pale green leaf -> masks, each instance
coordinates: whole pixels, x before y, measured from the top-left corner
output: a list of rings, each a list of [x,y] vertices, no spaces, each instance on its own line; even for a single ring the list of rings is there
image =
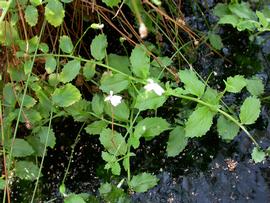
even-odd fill
[[[200,97],[202,96],[204,92],[205,86],[197,77],[195,73],[196,72],[194,72],[190,70],[184,69],[186,70],[180,70],[179,75],[181,82],[183,82],[185,84],[185,88],[189,93],[194,95]]]
[[[246,79],[241,75],[237,75],[233,77],[228,77],[226,82],[225,80],[226,87],[226,90],[227,92],[236,93],[240,92],[246,85]]]
[[[48,2],[46,6],[45,7],[45,17],[48,22],[55,27],[57,27],[61,25],[65,16],[65,11],[61,2],[57,0],[48,0]]]
[[[137,138],[144,137],[147,139],[151,139],[158,135],[169,128],[169,124],[165,119],[157,117],[147,117],[139,122],[136,126],[135,128],[134,135]]]
[[[32,155],[41,157],[43,156],[43,152],[45,147],[40,141],[40,138],[36,136],[34,136],[30,135],[32,136],[27,136],[27,138],[26,138],[28,143],[31,145],[35,152],[35,153]]]
[[[240,21],[237,25],[237,29],[238,31],[242,31],[246,30],[253,31],[255,30],[255,25],[254,21],[247,20],[244,20]]]
[[[229,24],[233,26],[234,27],[236,27],[239,22],[239,18],[237,16],[233,15],[226,15],[222,16],[218,22],[218,24]]]
[[[105,129],[107,127],[108,123],[104,121],[100,120],[101,121],[96,121],[88,125],[85,129],[88,134],[93,135],[100,134],[104,128]]]
[[[234,123],[223,116],[221,114],[217,121],[217,129],[218,133],[221,137],[224,140],[228,141],[233,140],[236,135],[238,134],[239,130],[239,126]]]
[[[31,26],[35,26],[37,24],[38,20],[38,13],[37,9],[33,6],[32,5],[28,5],[25,10],[25,19],[27,23]]]
[[[24,157],[32,155],[34,152],[34,151],[30,144],[26,141],[24,139],[16,138],[14,141],[13,145],[12,156],[17,157]],[[9,151],[12,143],[12,140],[9,140],[7,144],[8,148]]]
[[[116,6],[122,1],[120,0],[103,0],[101,1],[107,5],[107,6],[112,7]]]
[[[91,54],[95,59],[100,60],[104,59],[106,55],[106,49],[108,45],[107,38],[105,34],[100,34],[94,38],[90,46],[91,52]]]
[[[231,13],[229,9],[227,4],[221,3],[217,3],[213,11],[213,14],[219,17],[221,17],[225,15],[227,15]]]
[[[240,18],[242,18],[252,20],[256,20],[256,18],[255,14],[251,9],[249,6],[250,5],[244,2],[239,3],[229,4],[229,9],[232,13],[236,15]]]
[[[79,90],[74,86],[71,84],[67,84],[59,88],[56,88],[52,96],[52,101],[57,105],[61,107],[67,107],[73,104],[81,99],[81,95]]]
[[[42,118],[39,112],[36,110],[32,108],[30,109],[24,109],[24,116],[21,115],[20,120],[19,118],[20,122],[27,123],[25,122],[32,124],[30,125],[34,125],[36,124],[40,121],[41,121]],[[19,109],[16,109],[16,111],[15,111],[18,115]]]
[[[105,105],[103,96],[100,95],[100,94],[96,94],[93,96],[92,103],[92,109],[95,114],[100,115],[103,113],[104,109],[104,105]]]
[[[212,124],[213,116],[214,118],[215,113],[205,106],[199,106],[193,111],[185,125],[185,136],[188,137],[192,138],[195,137],[200,137],[206,134],[206,133],[210,128]]]
[[[188,142],[188,140],[185,136],[185,132],[183,127],[179,126],[176,126],[170,133],[169,139],[168,141],[166,150],[169,157],[174,157],[178,155],[179,155],[179,153],[183,151],[186,146]]]
[[[256,147],[254,147],[251,156],[252,154],[252,158],[256,164],[257,163],[261,162],[265,159],[265,155],[266,156],[264,151],[261,150]]]
[[[101,143],[108,152],[112,154],[115,154],[115,156],[124,155],[126,155],[125,154],[127,150],[127,145],[123,136],[119,133],[110,129],[104,129],[101,133],[99,139]]]
[[[145,192],[150,189],[157,185],[158,181],[158,180],[155,176],[148,173],[143,173],[132,177],[131,182],[130,180],[129,186],[136,192]]]
[[[42,4],[42,0],[30,0],[31,4],[35,6],[38,6]]]
[[[104,92],[108,93],[111,91],[113,91],[114,94],[116,94],[128,88],[129,84],[129,81],[127,77],[119,73],[114,74],[104,73],[100,81],[101,85],[100,84],[100,89]]]
[[[264,86],[261,79],[257,78],[258,77],[254,77],[251,79],[246,80],[247,85],[246,87],[249,92],[254,96],[258,96],[262,94],[263,94],[264,90]]]
[[[36,103],[37,101],[32,97],[28,95],[25,95],[24,99],[23,106],[29,109],[29,108],[33,107]],[[23,96],[21,93],[18,98],[18,99],[20,103],[21,104],[22,104],[22,100]]]
[[[60,78],[58,73],[51,73],[49,76],[49,77],[48,81],[51,86],[56,87],[60,82]]]
[[[216,108],[219,104],[220,98],[220,96],[216,90],[209,87],[207,87],[205,92],[202,98],[202,100],[208,103],[216,106]],[[213,108],[212,110],[214,110]]]
[[[246,125],[252,124],[256,121],[258,117],[259,117],[261,104],[259,99],[253,96],[246,98],[240,109],[240,114],[239,116],[242,124],[248,124]]]
[[[112,103],[106,102],[105,107],[105,113],[111,117],[112,117],[116,120],[123,121],[128,121],[130,112],[128,105],[127,106],[126,102],[122,101],[120,104],[115,107],[110,104]]]
[[[256,11],[256,15],[257,15],[262,26],[266,28],[269,24],[269,22],[268,22],[266,17],[263,15],[265,14],[259,11]]]
[[[32,72],[32,61],[28,60],[30,61],[25,61],[24,66],[24,72],[26,75]]]
[[[15,170],[16,176],[22,179],[33,181],[37,179],[38,177],[39,171],[39,167],[32,162],[28,161],[17,161],[15,165]]]
[[[108,57],[108,65],[113,68],[119,71],[128,75],[131,75],[131,72],[129,68],[130,64],[129,59],[127,56],[123,56],[114,54],[109,54]]]
[[[79,73],[81,67],[80,65],[80,61],[79,61],[75,59],[75,60],[70,61],[66,64],[64,66],[60,74],[60,81],[64,83],[66,83],[72,81]]]
[[[40,139],[40,142],[46,146],[49,146],[50,148],[54,148],[54,147],[56,143],[56,138],[54,133],[52,129],[47,127],[41,127],[38,132],[37,135]]]
[[[49,46],[45,43],[40,43],[38,49],[44,53],[48,53],[49,51]]]
[[[48,74],[50,74],[54,72],[56,68],[57,63],[55,58],[53,56],[50,56],[46,57],[45,69]]]
[[[135,106],[133,106],[141,111],[143,111],[149,109],[156,109],[162,106],[165,102],[167,98],[164,94],[160,96],[155,93],[156,92],[150,91],[144,91],[138,95],[135,102]]]
[[[142,45],[137,45],[132,51],[130,58],[131,66],[131,71],[137,76],[141,78],[147,78],[149,74],[150,64],[150,58],[145,50]]]
[[[82,197],[76,194],[72,194],[68,196],[64,199],[64,203],[86,203]]]
[[[73,44],[69,36],[64,35],[60,37],[59,44],[60,49],[65,53],[71,53],[73,49]]]
[[[96,63],[95,65],[94,61],[88,61],[83,67],[83,74],[86,79],[86,81],[88,81],[92,79],[96,72],[95,67],[96,69]]]
[[[224,45],[223,46],[222,40],[220,36],[220,35],[213,33],[209,33],[208,35],[210,43],[215,49],[220,50],[222,49]]]
[[[104,152],[103,150],[102,155],[102,159],[107,162],[109,163],[110,162],[116,162],[117,160],[116,156],[114,156],[114,155],[107,152]]]

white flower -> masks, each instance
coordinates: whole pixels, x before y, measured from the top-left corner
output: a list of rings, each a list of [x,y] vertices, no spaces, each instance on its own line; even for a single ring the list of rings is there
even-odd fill
[[[159,84],[154,82],[152,79],[149,79],[147,80],[148,84],[144,86],[144,89],[147,91],[154,91],[157,95],[161,96],[165,91],[164,90]]]
[[[146,37],[147,37],[148,33],[147,27],[146,27],[144,23],[140,23],[139,29],[139,33],[141,38],[142,39]]]
[[[122,97],[117,95],[113,95],[113,91],[110,91],[110,94],[106,97],[104,101],[108,101],[115,107],[121,103]]]

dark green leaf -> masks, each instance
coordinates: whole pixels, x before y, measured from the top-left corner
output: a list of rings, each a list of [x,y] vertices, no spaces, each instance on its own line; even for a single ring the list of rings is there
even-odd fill
[[[52,96],[52,101],[57,105],[61,107],[67,107],[73,104],[81,99],[81,95],[79,90],[74,86],[71,84],[67,84],[59,88],[56,88]]]
[[[129,68],[130,64],[129,62],[129,58],[126,56],[122,56],[114,54],[109,54],[108,57],[108,62],[109,66],[119,71],[128,75],[131,75],[131,72]]]
[[[222,139],[226,140],[227,141],[233,140],[236,135],[238,134],[239,130],[239,126],[234,123],[223,116],[221,114],[217,122],[217,128],[218,132]]]
[[[6,184],[5,180],[1,178],[0,181],[0,190],[4,190]]]
[[[17,157],[25,157],[33,154],[34,152],[34,151],[30,144],[26,141],[23,139],[17,138],[14,140],[13,147],[12,156]],[[7,144],[8,148],[9,152],[10,151],[11,143],[12,145],[12,140],[9,140]]]
[[[145,50],[142,45],[137,45],[133,50],[130,57],[131,67],[132,72],[137,76],[141,78],[147,78],[149,74],[150,64],[150,58],[147,54]]]
[[[239,18],[237,16],[233,15],[226,15],[222,16],[218,22],[218,24],[229,24],[233,26],[234,27],[236,27],[239,22]]]
[[[39,167],[35,165],[35,164],[29,161],[18,161],[17,163],[16,161],[15,170],[16,176],[22,179],[33,181],[37,179],[38,178],[39,168]]]
[[[188,140],[185,136],[185,132],[183,127],[179,126],[176,126],[170,133],[169,139],[168,141],[166,150],[169,157],[174,157],[178,155],[179,155],[179,153],[183,151],[186,146],[188,142]]]
[[[165,102],[167,98],[164,94],[161,96],[158,95],[152,91],[144,91],[138,95],[136,99],[135,106],[133,106],[141,111],[143,111],[149,109],[156,109],[162,106]]]
[[[221,3],[217,3],[217,4],[214,9],[213,11],[214,15],[215,15],[221,18],[222,16],[227,15],[231,13],[227,5],[228,4]]]
[[[92,79],[92,78],[95,74],[96,72],[95,67],[96,69],[96,65],[93,61],[89,61],[84,65],[83,70],[83,74],[87,81]]]
[[[149,117],[142,120],[137,124],[135,128],[134,135],[137,138],[144,137],[148,139],[151,139],[158,135],[169,128],[169,124],[165,119],[157,117]]]
[[[206,134],[206,133],[210,128],[212,124],[213,116],[214,118],[215,113],[205,106],[198,106],[195,111],[191,114],[186,123],[185,130],[185,136],[188,137],[192,138],[195,137],[200,137]]]
[[[106,102],[105,107],[105,113],[111,117],[112,117],[116,120],[123,121],[128,121],[130,112],[128,105],[127,105],[123,100],[120,104],[115,107],[113,107],[110,103]]]
[[[50,74],[54,72],[56,67],[57,63],[54,57],[53,56],[50,56],[46,57],[45,69],[48,74]]]
[[[213,33],[209,33],[208,35],[210,43],[214,48],[218,50],[222,49],[224,45],[223,46],[222,40],[220,36],[220,35],[215,34]]]
[[[54,147],[56,143],[56,138],[54,133],[52,129],[47,127],[41,127],[37,134],[40,139],[40,142],[46,146],[49,146],[50,148],[54,148]]]
[[[240,114],[239,116],[242,124],[248,124],[246,125],[252,124],[256,121],[258,117],[259,117],[261,104],[259,99],[253,96],[251,97],[246,98],[243,104],[240,109]]]
[[[136,192],[145,192],[150,189],[157,185],[158,180],[155,176],[148,173],[143,173],[132,177],[131,182],[130,180],[129,186]]]
[[[92,42],[90,47],[92,56],[96,59],[99,60],[101,60],[105,58],[106,54],[106,49],[108,45],[107,38],[105,34],[100,34],[94,38]]]
[[[100,134],[104,128],[105,129],[107,127],[108,123],[104,121],[100,120],[101,121],[96,121],[88,125],[85,129],[88,134],[93,135]]]
[[[66,108],[65,109],[68,113],[70,115],[73,117],[74,121],[83,122],[88,121],[90,117],[89,111],[90,113],[91,109],[91,102],[83,99]]]
[[[96,94],[93,96],[92,103],[92,109],[95,114],[100,115],[103,113],[104,109],[104,105],[105,105],[103,96],[99,95],[100,94]]]
[[[100,81],[101,84],[100,89],[104,92],[108,93],[112,90],[115,95],[123,90],[127,89],[129,85],[129,81],[127,77],[119,73],[114,74],[108,73],[104,73]]]
[[[73,61],[69,61],[69,62],[63,66],[65,67],[63,68],[61,73],[60,74],[60,81],[64,83],[66,83],[72,81],[79,73],[81,67],[80,65],[80,61],[76,60],[71,60]]]

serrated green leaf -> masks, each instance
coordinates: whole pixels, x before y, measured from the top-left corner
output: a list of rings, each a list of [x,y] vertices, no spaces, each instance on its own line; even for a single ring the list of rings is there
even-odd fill
[[[131,75],[131,72],[129,68],[130,64],[129,59],[127,56],[123,56],[114,54],[109,54],[108,57],[108,65],[113,68],[119,71],[128,75]]]
[[[60,49],[65,53],[70,53],[72,52],[74,47],[73,48],[73,44],[69,36],[64,35],[60,37],[59,44]]]
[[[217,130],[222,139],[228,141],[233,140],[236,135],[238,134],[239,130],[239,126],[234,123],[223,116],[221,114],[217,121]]]
[[[158,135],[169,128],[169,124],[165,119],[157,117],[148,117],[142,120],[136,125],[134,133],[134,136],[139,139],[141,137],[143,137],[147,139],[151,139]]]
[[[127,150],[127,145],[123,136],[119,133],[110,129],[104,129],[101,133],[99,139],[101,143],[108,152],[112,154],[115,154],[115,156],[124,155],[126,155],[125,154]]]
[[[242,18],[252,20],[256,20],[256,18],[255,14],[250,8],[248,4],[244,2],[239,3],[229,4],[229,9],[232,13],[236,15],[240,18]]]
[[[105,105],[103,96],[100,95],[100,94],[96,94],[93,96],[92,103],[92,109],[95,114],[100,115],[103,113],[104,109],[104,105]]]
[[[113,107],[110,103],[106,102],[105,104],[105,108],[104,109],[106,114],[110,116],[111,118],[112,116],[115,120],[124,121],[128,121],[130,113],[130,111],[128,105],[127,106],[126,102],[122,101],[120,104],[115,107]]]
[[[221,3],[217,3],[217,4],[214,9],[213,12],[213,14],[219,17],[221,17],[225,15],[227,15],[231,13],[229,9],[227,4]]]
[[[54,57],[53,56],[50,56],[46,57],[45,69],[48,74],[50,74],[54,72],[56,68],[57,63]]]
[[[210,43],[214,48],[218,50],[222,49],[224,45],[223,46],[222,40],[220,36],[221,35],[218,35],[214,33],[209,33],[208,35]]]
[[[116,162],[117,160],[116,156],[114,156],[114,155],[107,152],[104,152],[103,150],[102,155],[102,159],[107,162]]]
[[[22,179],[33,181],[37,179],[38,177],[39,171],[39,167],[32,162],[28,161],[17,161],[15,165],[15,170],[16,176]]]
[[[20,122],[27,123],[25,122],[32,124],[30,125],[34,125],[38,123],[42,118],[39,112],[36,110],[32,108],[30,109],[24,109],[24,113],[23,117],[21,114],[20,120],[19,118]],[[20,109],[16,109],[15,111],[18,115],[19,110]]]
[[[239,116],[242,124],[247,124],[245,125],[253,124],[257,119],[259,117],[261,104],[259,99],[253,96],[246,98],[240,109],[240,114]]]
[[[208,107],[204,106],[198,106],[195,111],[193,111],[185,125],[185,136],[188,137],[192,138],[195,137],[200,137],[206,134],[206,133],[210,128],[211,127],[213,118],[215,114],[215,112],[211,111]]]
[[[129,81],[127,77],[119,73],[114,74],[110,74],[106,73],[108,74],[103,74],[103,75],[100,81],[101,85],[100,84],[100,89],[104,92],[108,93],[111,91],[113,91],[114,94],[116,94],[128,88],[129,84]]]
[[[252,154],[252,158],[256,164],[257,163],[261,162],[265,159],[265,155],[266,156],[264,151],[261,150],[256,147],[254,147],[251,156]]]
[[[16,98],[14,92],[13,87],[11,83],[7,83],[7,85],[6,83],[3,89],[3,98],[4,100],[3,104],[7,107],[12,108],[14,108],[16,104]]]
[[[131,71],[137,76],[141,78],[147,78],[149,74],[150,64],[150,58],[146,52],[142,45],[137,45],[132,51],[130,58],[131,66]]]
[[[150,189],[157,185],[158,181],[158,180],[155,176],[148,173],[143,173],[132,177],[131,182],[130,180],[129,186],[136,192],[145,192]]]
[[[218,22],[218,24],[229,24],[233,26],[234,27],[236,27],[239,22],[239,18],[237,16],[233,15],[226,15],[222,16]]]
[[[34,154],[31,155],[42,157],[43,156],[43,152],[45,147],[40,141],[40,138],[36,136],[29,136],[26,138],[28,143],[31,145],[35,152]]]
[[[60,74],[60,81],[64,83],[70,82],[71,81],[79,74],[81,66],[79,61],[75,59],[75,60],[70,61],[66,64],[64,66]]]
[[[149,109],[156,109],[160,107],[166,102],[167,98],[164,94],[161,96],[158,95],[152,91],[144,91],[144,92],[138,95],[135,102],[135,106],[133,106],[141,111],[143,111]]]
[[[17,157],[25,157],[33,154],[34,152],[34,151],[30,144],[26,141],[23,139],[17,138],[14,140],[13,147],[12,156]],[[8,148],[7,148],[9,151],[12,143],[12,140],[9,140],[7,144]]]
[[[88,121],[90,117],[89,111],[90,113],[91,109],[91,102],[87,101],[83,99],[66,108],[65,109],[68,113],[70,115],[73,117],[74,121],[83,122]]]
[[[45,7],[45,17],[48,22],[55,27],[57,27],[61,25],[65,16],[65,11],[63,7],[62,3],[57,0],[48,0],[48,2],[46,6]]]
[[[56,143],[56,138],[54,133],[52,129],[47,127],[41,127],[37,134],[37,135],[40,139],[40,142],[45,145],[51,147],[49,148],[54,148],[54,147]]]
[[[185,136],[185,132],[183,127],[179,126],[176,126],[170,133],[169,139],[168,141],[166,150],[169,157],[174,157],[178,155],[179,155],[179,153],[183,151],[186,146],[188,142],[188,140]]]
[[[104,59],[106,55],[106,49],[108,45],[107,38],[105,34],[100,34],[94,38],[90,46],[91,52],[91,54],[95,59],[100,60]]]
[[[107,6],[112,7],[116,6],[122,1],[120,0],[103,0],[101,1],[107,5]]]
[[[217,91],[216,90],[209,87],[207,87],[205,92],[202,98],[202,100],[210,104],[217,106],[219,105],[220,97]],[[213,108],[212,110],[214,110]]]
[[[28,60],[30,61],[25,61],[24,66],[24,72],[26,75],[31,73],[32,71],[32,61]]]
[[[76,194],[72,194],[68,196],[64,199],[64,203],[86,203],[82,197]]]
[[[57,105],[61,107],[67,107],[73,104],[81,99],[81,95],[79,90],[74,86],[71,84],[67,84],[59,88],[56,88],[52,96],[52,101]]]
[[[194,95],[200,97],[202,96],[204,92],[205,86],[197,77],[195,73],[195,72],[185,69],[187,70],[180,70],[179,73],[180,80],[185,84],[185,88],[189,93]]]
[[[107,122],[100,120],[102,121],[96,121],[88,125],[85,129],[88,134],[93,135],[99,134],[103,131],[102,130],[106,128],[108,124]]]
[[[242,31],[246,30],[253,31],[255,30],[255,22],[253,21],[247,20],[244,20],[240,21],[237,25],[237,29],[238,31]]]
[[[27,23],[31,26],[35,26],[37,24],[38,20],[38,13],[37,9],[33,6],[32,5],[28,5],[25,10],[25,19]]]
[[[83,74],[86,79],[86,81],[87,81],[91,80],[93,76],[94,76],[96,72],[95,67],[96,69],[96,63],[95,65],[94,61],[88,61],[83,67]]]
[[[254,96],[258,96],[262,94],[263,94],[264,90],[264,86],[261,79],[257,78],[258,77],[254,77],[251,79],[246,80],[247,85],[246,87],[249,92]]]
[[[24,99],[23,106],[29,109],[29,108],[33,107],[36,103],[37,101],[32,97],[28,95],[25,95]],[[22,100],[23,96],[21,93],[18,98],[20,103],[21,104],[22,104]]]
[[[246,85],[246,79],[241,75],[237,75],[233,77],[228,77],[226,82],[225,80],[226,87],[226,90],[227,92],[236,93],[240,92]]]
[[[120,175],[121,171],[121,168],[119,163],[117,162],[109,162],[111,163],[107,163],[104,168],[108,170],[109,169],[111,169],[112,173],[112,174],[116,175]]]

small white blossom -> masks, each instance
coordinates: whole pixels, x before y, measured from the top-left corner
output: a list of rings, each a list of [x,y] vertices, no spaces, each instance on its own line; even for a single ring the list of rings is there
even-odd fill
[[[157,95],[161,96],[165,91],[164,90],[159,84],[154,82],[152,79],[149,79],[147,80],[148,84],[144,86],[144,89],[147,91],[154,91]]]
[[[147,37],[148,33],[147,27],[146,27],[144,23],[140,23],[139,29],[139,33],[141,38],[142,39],[146,37]]]
[[[106,97],[104,101],[108,101],[115,107],[121,103],[122,97],[117,95],[113,95],[113,91],[110,91],[110,94]]]
[[[104,28],[104,24],[93,23],[92,25],[91,23],[91,28],[96,29],[100,29]]]

